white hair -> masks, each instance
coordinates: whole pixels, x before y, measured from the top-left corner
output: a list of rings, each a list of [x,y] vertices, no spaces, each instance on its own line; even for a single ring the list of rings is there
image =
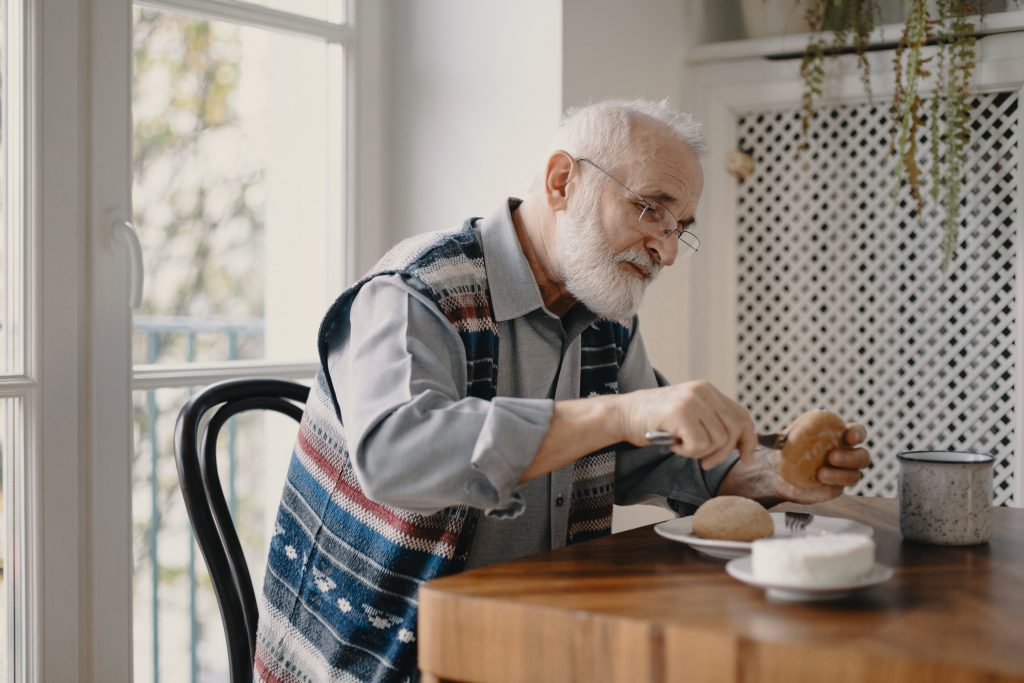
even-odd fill
[[[559,149],[567,150],[578,158],[584,157],[613,166],[625,158],[633,140],[635,126],[639,123],[650,121],[661,124],[669,133],[690,147],[699,158],[707,153],[701,124],[688,113],[678,112],[670,108],[667,100],[655,101],[643,99],[628,100],[608,100],[573,108],[567,111],[555,136],[552,151]]]

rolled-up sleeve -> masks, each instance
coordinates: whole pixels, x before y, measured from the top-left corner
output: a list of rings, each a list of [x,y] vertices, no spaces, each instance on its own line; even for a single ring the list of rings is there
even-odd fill
[[[691,514],[704,502],[715,495],[722,481],[740,456],[735,450],[725,462],[707,471],[701,468],[698,460],[678,456],[661,446],[635,447],[626,444],[618,450],[616,473],[616,505],[651,504],[669,508],[681,515]],[[619,373],[619,386],[622,393],[667,385],[668,381],[652,367],[634,317],[632,330],[638,330],[633,333]]]
[[[525,505],[516,485],[534,458],[550,426],[554,402],[546,399],[495,398],[491,401],[466,396],[466,355],[460,336],[423,291],[421,282],[401,275],[385,275],[369,281],[353,299],[335,339],[329,340],[328,366],[344,424],[353,467],[364,493],[372,500],[426,515],[454,505],[469,505],[494,516],[513,517],[521,513]]]

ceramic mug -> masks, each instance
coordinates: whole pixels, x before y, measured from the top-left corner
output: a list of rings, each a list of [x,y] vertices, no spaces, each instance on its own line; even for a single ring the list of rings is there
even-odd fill
[[[987,542],[991,534],[992,522],[992,478],[994,459],[990,454],[944,450],[900,452],[899,495],[900,527],[904,539],[939,545],[969,545]]]

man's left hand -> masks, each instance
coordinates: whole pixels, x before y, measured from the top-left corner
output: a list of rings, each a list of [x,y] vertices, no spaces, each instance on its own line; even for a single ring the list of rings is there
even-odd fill
[[[717,495],[738,495],[754,499],[770,506],[782,501],[789,501],[805,504],[821,503],[842,495],[844,488],[855,484],[862,478],[861,470],[869,465],[871,460],[869,452],[860,446],[866,439],[866,429],[862,424],[854,423],[847,426],[843,439],[845,447],[835,449],[827,454],[825,463],[817,472],[819,485],[810,487],[797,487],[784,480],[780,473],[781,452],[777,450],[757,450],[753,458],[743,459],[736,462],[718,488]]]
[[[842,495],[844,488],[858,483],[862,476],[861,470],[869,465],[871,460],[869,452],[860,446],[866,439],[866,428],[857,422],[847,426],[843,439],[846,447],[838,448],[828,453],[825,464],[817,471],[819,485],[810,487],[797,487],[784,480],[779,472],[781,452],[774,450],[766,454],[773,476],[776,494],[780,498],[794,502],[806,504],[818,503],[830,500]]]

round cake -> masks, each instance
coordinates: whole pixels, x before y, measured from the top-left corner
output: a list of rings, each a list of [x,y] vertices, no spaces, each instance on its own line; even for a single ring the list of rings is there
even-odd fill
[[[782,457],[780,473],[787,482],[799,487],[811,487],[820,485],[816,472],[825,462],[827,454],[841,445],[846,426],[843,420],[836,414],[828,411],[816,410],[805,413],[795,420],[786,432],[786,439],[781,451]]]
[[[771,516],[761,505],[750,499],[738,496],[719,496],[706,501],[696,512],[693,519],[693,533],[700,538],[722,540],[749,541],[774,536],[774,526]]]

